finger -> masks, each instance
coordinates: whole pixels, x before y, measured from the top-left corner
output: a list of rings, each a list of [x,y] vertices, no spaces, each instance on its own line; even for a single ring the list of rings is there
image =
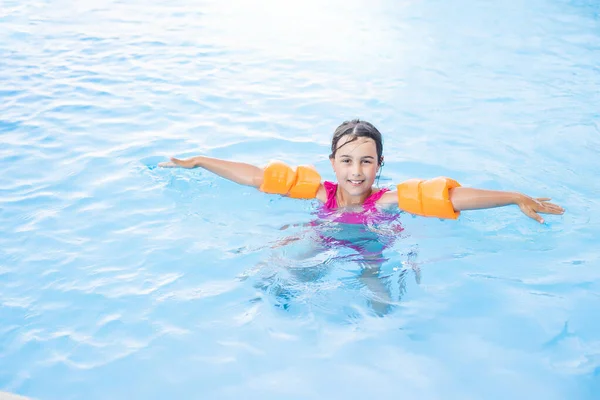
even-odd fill
[[[536,201],[534,206],[532,207],[534,211],[546,213],[564,213],[564,209],[561,207],[553,203],[551,203],[544,201],[538,201],[544,199],[540,199]]]
[[[544,219],[538,214],[536,212],[529,208],[526,208],[524,211],[526,215],[542,224],[544,223]]]
[[[544,210],[539,210],[538,212],[546,214],[550,214],[559,215],[564,214],[564,210],[548,209]]]
[[[171,162],[172,162],[176,165],[174,166],[178,166],[182,168],[190,168],[190,163],[186,160],[179,159],[172,157],[171,158]]]
[[[546,202],[542,204],[544,204],[544,205],[552,207],[562,208],[562,207],[558,205],[553,203]]]
[[[537,201],[546,202],[546,201],[550,201],[552,199],[550,198],[545,197],[543,198],[536,198]]]
[[[537,211],[547,213],[560,214],[564,213],[564,209],[561,207],[557,205],[551,204],[544,204],[544,207]]]
[[[176,165],[174,163],[170,162],[162,162],[157,165],[160,167],[165,168],[169,168],[176,167]]]
[[[561,208],[557,205],[552,203],[544,202],[540,202],[538,203],[541,208]]]

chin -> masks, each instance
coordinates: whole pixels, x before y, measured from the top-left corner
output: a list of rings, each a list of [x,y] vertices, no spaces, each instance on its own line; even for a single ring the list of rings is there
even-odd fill
[[[372,187],[366,184],[364,184],[360,186],[362,187],[355,187],[347,185],[345,187],[347,193],[352,196],[359,196],[364,195],[364,194],[369,192],[371,188]]]

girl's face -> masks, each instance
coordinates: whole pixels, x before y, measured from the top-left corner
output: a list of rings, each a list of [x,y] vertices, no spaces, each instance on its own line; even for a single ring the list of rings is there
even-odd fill
[[[335,157],[331,161],[339,186],[347,195],[365,197],[369,195],[377,173],[379,166],[377,162],[377,153],[375,141],[372,138],[360,137],[355,140],[352,135],[347,135],[340,138],[336,148]]]

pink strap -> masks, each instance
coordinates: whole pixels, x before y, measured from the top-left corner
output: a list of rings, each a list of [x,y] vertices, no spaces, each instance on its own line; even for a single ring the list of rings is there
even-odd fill
[[[327,198],[327,202],[326,200],[325,207],[328,209],[336,209],[337,207],[336,193],[337,191],[337,184],[328,181],[324,181],[324,186],[326,190]]]
[[[326,190],[327,198],[325,205],[326,209],[335,209],[338,207],[336,197],[337,188],[338,184],[327,181],[324,181],[324,186]],[[370,195],[365,201],[363,205],[366,208],[372,208],[375,204],[389,189],[384,188]]]
[[[390,190],[386,188],[383,188],[372,194],[366,199],[363,205],[366,207],[367,206],[373,206],[383,195],[384,194]]]

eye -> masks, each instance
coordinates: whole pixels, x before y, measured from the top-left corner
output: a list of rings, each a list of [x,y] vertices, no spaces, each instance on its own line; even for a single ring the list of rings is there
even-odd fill
[[[371,164],[372,162],[373,161],[367,160],[363,160],[363,163]]]
[[[343,158],[342,163],[350,163],[351,160],[349,159],[344,159]]]

